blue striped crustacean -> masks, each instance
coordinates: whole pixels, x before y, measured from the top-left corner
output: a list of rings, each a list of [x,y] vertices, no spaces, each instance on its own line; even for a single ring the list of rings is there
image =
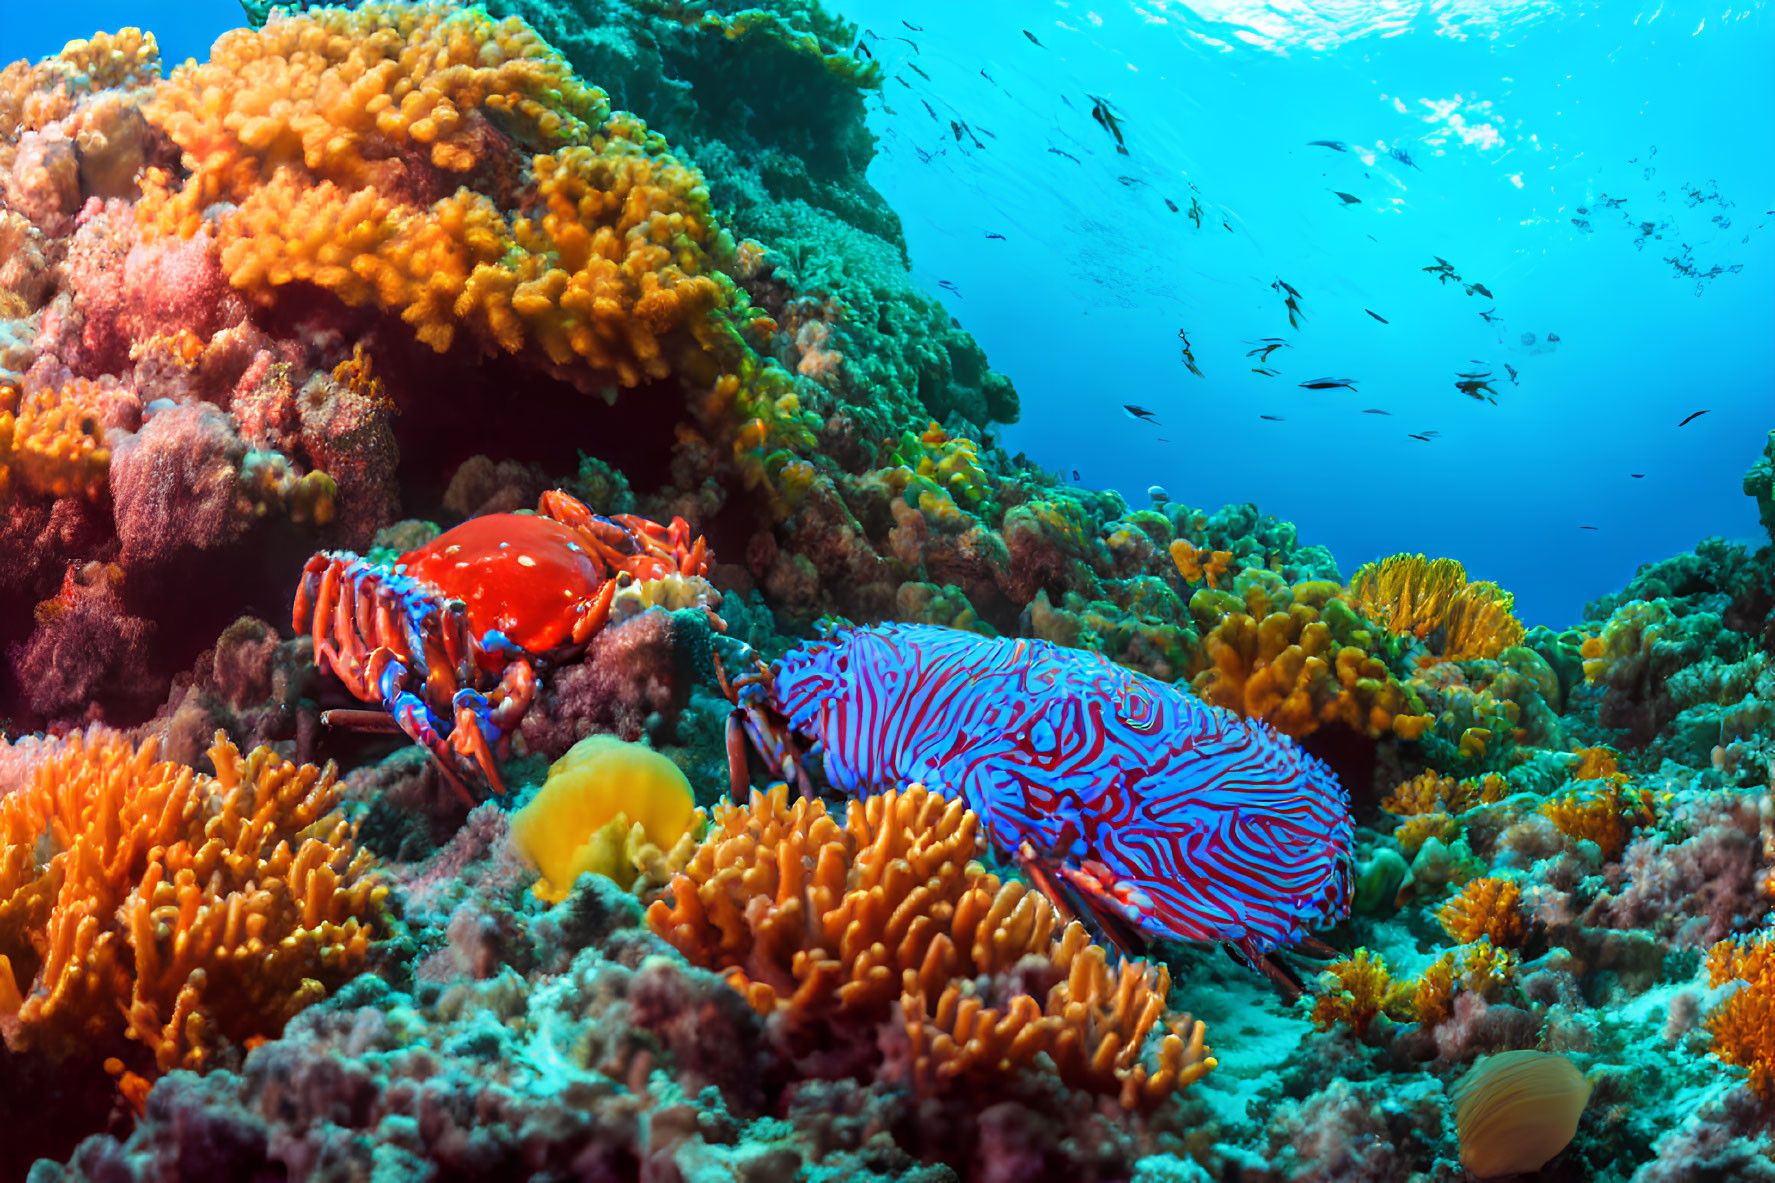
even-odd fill
[[[1092,654],[1029,640],[992,640],[938,626],[892,625],[838,629],[733,684],[747,733],[777,771],[806,788],[798,753],[819,754],[828,780],[853,795],[918,781],[968,801],[999,851],[1018,860],[1062,907],[1094,918],[1106,933],[1226,943],[1252,964],[1346,914],[1350,895],[1352,827],[1347,794],[1329,768],[1274,731]]]

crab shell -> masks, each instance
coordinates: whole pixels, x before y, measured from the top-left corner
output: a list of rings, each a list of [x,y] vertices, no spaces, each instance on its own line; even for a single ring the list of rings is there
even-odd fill
[[[617,585],[604,563],[587,551],[575,529],[541,515],[500,513],[471,519],[399,559],[397,570],[463,604],[477,637],[494,628],[529,654],[550,658],[584,645],[607,614]],[[480,650],[477,662],[486,672],[498,672],[505,660],[496,651]]]

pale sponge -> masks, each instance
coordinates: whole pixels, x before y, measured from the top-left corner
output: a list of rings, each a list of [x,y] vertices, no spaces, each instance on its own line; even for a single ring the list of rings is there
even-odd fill
[[[1592,1087],[1570,1060],[1563,1056],[1521,1049],[1490,1056],[1464,1075],[1453,1088],[1461,1162],[1472,1174],[1482,1179],[1536,1171],[1571,1143]]]
[[[589,871],[605,875],[626,889],[665,883],[673,867],[687,860],[704,822],[686,778],[671,760],[646,746],[599,735],[583,739],[552,765],[546,781],[530,802],[512,815],[510,833],[519,850],[542,871],[534,892],[545,901],[558,902],[566,897],[578,876]]]

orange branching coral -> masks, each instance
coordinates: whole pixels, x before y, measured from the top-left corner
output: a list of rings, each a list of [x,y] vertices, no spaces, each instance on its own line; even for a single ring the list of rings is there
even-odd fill
[[[1458,781],[1440,774],[1433,769],[1426,769],[1417,776],[1399,785],[1381,803],[1382,810],[1404,817],[1445,812],[1462,813],[1479,805],[1494,803],[1502,799],[1508,790],[1508,782],[1501,775],[1493,774]]]
[[[1437,1026],[1453,1013],[1453,1000],[1458,987],[1495,1002],[1516,979],[1517,965],[1515,955],[1483,938],[1466,949],[1447,952],[1431,964],[1412,985],[1411,1008],[1415,1019],[1427,1027]]]
[[[1400,816],[1410,816],[1443,812],[1446,805],[1452,798],[1455,784],[1453,778],[1442,776],[1433,769],[1426,769],[1415,777],[1398,785],[1390,795],[1381,801],[1381,809]]]
[[[1164,967],[1129,960],[1115,971],[1077,923],[1063,925],[1048,899],[1016,882],[1002,882],[979,865],[979,819],[964,806],[917,786],[850,803],[842,829],[819,802],[788,802],[784,786],[753,795],[746,807],[718,803],[710,835],[647,916],[651,926],[695,963],[723,971],[755,1009],[815,1043],[837,1029],[890,1021],[897,1001],[913,1047],[912,1071],[919,1085],[932,1089],[1035,1069],[1043,1052],[1069,1085],[1117,1097],[1129,1108],[1149,1108],[1213,1069],[1200,1023],[1164,1011],[1169,979]],[[1021,990],[983,996],[978,980],[1013,968],[1033,973],[1027,958],[1039,959],[1053,981],[1043,1002]],[[1154,1063],[1143,1058],[1149,1036],[1162,1032]]]
[[[1627,787],[1627,776],[1615,773],[1602,778],[1600,787],[1584,789],[1549,799],[1539,809],[1566,836],[1576,841],[1592,841],[1598,846],[1605,861],[1612,861],[1621,855],[1635,830],[1653,822],[1657,815],[1656,797],[1650,789]]]
[[[1462,813],[1481,805],[1495,803],[1502,800],[1509,792],[1509,783],[1504,776],[1494,773],[1488,773],[1478,777],[1467,778],[1457,781],[1447,801],[1455,812]]]
[[[1393,1019],[1408,1018],[1411,989],[1410,984],[1393,980],[1382,957],[1360,947],[1353,957],[1333,963],[1321,975],[1328,989],[1316,999],[1312,1011],[1312,1021],[1322,1031],[1341,1023],[1347,1025],[1360,1039],[1377,1016],[1384,1014]]]
[[[1195,675],[1191,685],[1204,700],[1270,723],[1284,733],[1299,738],[1330,722],[1342,722],[1363,735],[1378,736],[1392,730],[1405,739],[1416,738],[1431,719],[1409,715],[1402,690],[1383,663],[1354,646],[1337,646],[1330,627],[1309,604],[1294,603],[1285,611],[1272,612],[1259,620],[1242,613],[1230,613],[1202,638],[1202,651],[1207,667]]]
[[[264,747],[244,756],[219,732],[209,755],[218,772],[212,777],[158,758],[154,740],[135,748],[115,732],[85,738],[77,733],[36,768],[25,788],[0,800],[0,1030],[13,1053],[33,1051],[59,1061],[77,1054],[105,1056],[126,1036],[147,1048],[158,1071],[206,1068],[226,1049],[278,1034],[290,1017],[363,968],[385,888],[376,884],[346,822],[337,812],[335,772],[291,764]]]
[[[1452,1003],[1456,981],[1457,953],[1450,952],[1442,955],[1427,968],[1412,985],[1411,1008],[1415,1019],[1426,1027],[1435,1027],[1452,1014]]]
[[[1588,780],[1610,778],[1619,774],[1618,763],[1618,755],[1613,749],[1606,747],[1589,747],[1576,749],[1573,754],[1579,757],[1579,766],[1570,774],[1573,780]]]
[[[1193,583],[1205,581],[1210,588],[1217,588],[1219,578],[1225,574],[1232,560],[1232,552],[1198,549],[1181,537],[1170,544],[1169,553],[1180,575],[1186,582]]]
[[[1514,598],[1491,582],[1468,582],[1464,568],[1457,560],[1402,554],[1363,567],[1357,572],[1346,595],[1356,609],[1398,636],[1409,633],[1430,644],[1435,660],[1463,660],[1496,658],[1504,649],[1521,644],[1525,629],[1512,613]]]
[[[1716,988],[1737,980],[1745,984],[1728,996],[1707,1016],[1706,1026],[1713,1038],[1711,1053],[1724,1062],[1748,1069],[1750,1088],[1767,1101],[1775,1101],[1775,937],[1765,936],[1741,941],[1728,939],[1710,948],[1707,958],[1710,986]]]
[[[1527,933],[1520,889],[1514,880],[1488,877],[1472,880],[1440,909],[1438,917],[1443,927],[1457,943],[1466,944],[1484,938],[1494,945],[1510,948],[1519,947]]]
[[[13,383],[0,382],[0,499],[15,490],[57,498],[77,494],[96,500],[105,491],[110,458],[101,427],[104,389],[95,382],[77,378],[60,388],[41,388],[25,396]]]
[[[604,93],[577,80],[562,57],[517,18],[495,21],[479,8],[374,3],[273,17],[262,30],[237,30],[218,39],[208,63],[187,63],[162,84],[144,112],[185,151],[186,180],[152,172],[139,210],[148,230],[193,235],[216,202],[233,202],[216,227],[223,269],[237,288],[267,291],[298,280],[320,286],[346,302],[399,312],[425,344],[444,352],[465,332],[483,348],[516,352],[534,345],[557,367],[589,366],[599,379],[632,387],[675,371],[675,347],[692,355],[734,339],[711,314],[728,299],[711,258],[732,244],[715,225],[704,180],[632,115],[611,112]]]

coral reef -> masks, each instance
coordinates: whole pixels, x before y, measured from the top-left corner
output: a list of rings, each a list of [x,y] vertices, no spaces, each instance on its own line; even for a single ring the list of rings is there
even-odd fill
[[[0,1054],[0,1179],[409,1178],[1430,1180],[1532,1164],[1544,1180],[1769,1179],[1775,1099],[1775,549],[1713,539],[1645,567],[1565,629],[1523,628],[1509,593],[1450,559],[1396,554],[1343,574],[1331,555],[1252,503],[1210,508],[1080,488],[999,445],[1019,399],[963,325],[913,279],[898,217],[867,181],[878,38],[807,0],[515,0],[253,4],[248,26],[164,77],[153,36],[124,28],[0,70]],[[821,753],[783,746],[809,797],[764,785],[727,694],[836,616],[1083,649],[1251,719],[1255,733],[1323,760],[1349,796],[1326,927],[1262,963],[1277,985],[1209,946],[1129,939],[1125,912],[1152,904],[1056,823],[1053,849],[997,848],[965,801],[900,783],[837,810]],[[577,636],[528,539],[555,490],[616,529],[587,602],[604,627]],[[469,619],[452,572],[467,537],[500,554],[500,588],[526,610]],[[483,749],[512,792],[484,803],[428,756],[455,738],[478,771]],[[1775,432],[1742,481],[1775,544]],[[331,598],[293,637],[282,614],[332,574]],[[1549,1083],[1495,1068],[1558,1061]],[[1474,1152],[1533,1143],[1535,1163]]]

